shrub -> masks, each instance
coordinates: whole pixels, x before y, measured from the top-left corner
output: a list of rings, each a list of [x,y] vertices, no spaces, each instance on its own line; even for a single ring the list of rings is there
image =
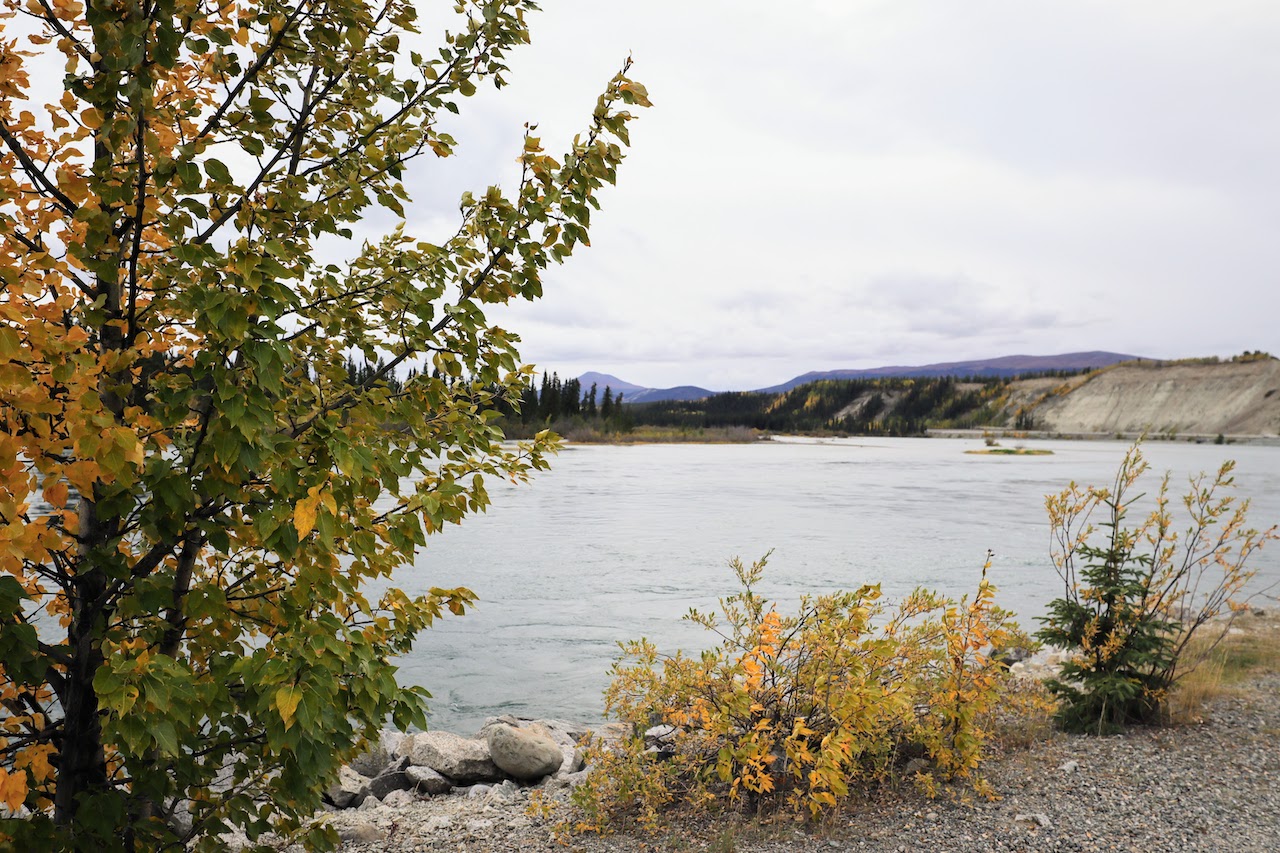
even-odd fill
[[[953,601],[919,589],[893,609],[884,605],[879,586],[866,585],[854,591],[801,599],[798,614],[784,617],[756,591],[768,556],[748,568],[736,559],[730,563],[742,590],[720,600],[720,615],[690,611],[686,618],[721,636],[720,644],[696,656],[664,656],[646,639],[625,643],[605,697],[608,711],[633,727],[634,735],[619,747],[595,752],[593,773],[573,797],[582,814],[577,829],[602,831],[624,816],[652,829],[670,804],[706,808],[731,804],[759,812],[777,809],[815,817],[846,799],[857,785],[884,781],[904,757],[927,755],[943,778],[967,779],[979,792],[989,790],[976,773],[987,737],[982,718],[1002,693],[1004,670],[988,653],[1024,637],[994,603],[994,589],[984,575],[974,600]],[[644,732],[662,725],[663,743],[655,748]]]
[[[1190,652],[1192,639],[1211,619],[1241,608],[1244,591],[1254,573],[1244,568],[1255,551],[1277,535],[1275,526],[1262,532],[1245,527],[1249,503],[1227,493],[1233,486],[1233,462],[1225,462],[1212,478],[1203,473],[1193,478],[1182,502],[1190,521],[1181,537],[1175,530],[1167,473],[1156,495],[1154,508],[1134,527],[1125,526],[1130,509],[1144,495],[1132,493],[1148,466],[1137,443],[1128,450],[1111,489],[1071,486],[1046,500],[1053,536],[1053,560],[1064,585],[1064,596],[1053,601],[1038,636],[1046,642],[1076,652],[1048,687],[1061,701],[1056,721],[1066,730],[1110,732],[1129,724],[1160,722],[1169,692],[1205,655]],[[1229,620],[1213,629],[1215,642],[1225,633]],[[1095,528],[1091,521],[1096,512],[1104,517]]]

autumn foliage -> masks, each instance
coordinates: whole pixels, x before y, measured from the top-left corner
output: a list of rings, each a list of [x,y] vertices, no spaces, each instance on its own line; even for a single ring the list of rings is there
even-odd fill
[[[23,819],[0,824],[15,849],[220,849],[217,832],[240,827],[252,839],[296,836],[330,778],[359,741],[385,723],[422,723],[424,691],[397,687],[390,659],[446,610],[461,614],[473,595],[446,587],[412,598],[395,589],[367,598],[364,585],[410,560],[426,535],[488,505],[484,477],[518,478],[543,465],[549,437],[510,447],[492,422],[496,399],[517,398],[531,371],[518,363],[514,337],[485,318],[487,306],[540,296],[542,270],[584,243],[598,188],[614,179],[631,117],[621,103],[646,103],[644,89],[621,74],[607,85],[582,135],[557,159],[530,134],[510,152],[523,166],[518,186],[464,194],[454,232],[432,242],[409,235],[403,224],[410,164],[449,156],[456,143],[437,123],[482,84],[503,85],[508,51],[527,40],[528,0],[467,0],[443,40],[417,33],[415,5],[408,1],[5,0],[0,48],[0,802]],[[364,237],[375,211],[392,224],[387,236]],[[381,367],[353,379],[345,366],[352,357]],[[305,831],[310,844],[327,842],[318,828]]]
[[[803,599],[795,616],[784,616],[757,592],[766,560],[747,566],[736,560],[730,563],[742,590],[722,599],[720,615],[691,611],[687,618],[719,635],[719,644],[698,655],[662,655],[647,639],[626,643],[605,700],[611,713],[636,731],[620,748],[600,747],[593,757],[597,769],[573,796],[580,813],[576,829],[602,831],[632,824],[654,827],[669,807],[708,808],[737,807],[759,812],[782,811],[815,817],[846,802],[849,797],[899,774],[910,757],[926,757],[930,769],[917,779],[929,791],[941,780],[962,780],[982,794],[990,791],[978,771],[989,735],[987,716],[1006,688],[1006,670],[992,658],[992,650],[1026,639],[994,601],[994,589],[983,574],[974,599],[950,600],[920,589],[892,608],[886,605],[877,586]],[[662,744],[654,748],[643,735],[653,727],[662,727]]]

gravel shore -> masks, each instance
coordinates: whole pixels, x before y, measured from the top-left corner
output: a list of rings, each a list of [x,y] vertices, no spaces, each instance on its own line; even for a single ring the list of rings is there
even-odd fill
[[[681,826],[659,836],[579,836],[557,844],[547,824],[526,815],[529,792],[511,787],[426,799],[395,809],[378,807],[333,815],[336,825],[354,839],[343,847],[344,853],[406,853],[410,851],[457,851],[461,853],[572,850],[594,853],[647,850],[777,853],[784,851],[1225,851],[1274,851],[1280,848],[1280,675],[1271,674],[1244,686],[1208,707],[1205,722],[1167,729],[1138,729],[1113,737],[1053,735],[1030,748],[994,758],[984,770],[1001,799],[963,803],[945,794],[930,801],[909,790],[883,792],[817,828],[754,824],[729,818]]]

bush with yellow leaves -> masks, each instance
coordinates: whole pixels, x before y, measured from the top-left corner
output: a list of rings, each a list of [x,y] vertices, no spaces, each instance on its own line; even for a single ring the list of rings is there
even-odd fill
[[[737,558],[730,563],[742,590],[720,600],[720,615],[691,611],[685,618],[720,635],[720,644],[698,655],[663,655],[646,639],[625,643],[606,696],[607,710],[633,728],[634,735],[618,747],[595,750],[594,771],[574,794],[579,831],[603,831],[630,820],[652,829],[668,806],[707,808],[731,805],[758,812],[778,809],[816,817],[841,803],[855,791],[885,780],[909,757],[927,756],[940,777],[967,780],[978,793],[990,793],[977,771],[988,736],[983,720],[1003,691],[1005,669],[989,655],[992,649],[1029,641],[994,602],[994,589],[983,572],[976,596],[956,601],[919,589],[893,608],[883,602],[879,585],[802,599],[796,616],[783,616],[756,591],[769,555],[747,568]],[[643,733],[664,726],[664,745],[655,750]],[[924,773],[919,781],[932,791],[934,775]]]

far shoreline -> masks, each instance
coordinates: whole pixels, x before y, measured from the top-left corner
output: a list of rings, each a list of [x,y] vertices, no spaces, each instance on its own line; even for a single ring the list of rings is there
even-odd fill
[[[815,439],[819,440],[883,438],[929,439],[935,438],[1018,441],[1115,441],[1132,442],[1140,439],[1148,442],[1267,446],[1280,447],[1280,435],[1175,433],[1146,433],[1135,431],[1105,432],[1054,432],[995,427],[975,429],[929,429],[922,434],[895,436],[870,434],[825,432],[803,433],[773,433],[745,427],[715,427],[692,429],[657,427],[638,427],[630,431],[569,430],[561,436],[567,446],[584,445],[699,444],[749,444],[791,439]],[[523,440],[523,436],[509,436],[509,440]]]

